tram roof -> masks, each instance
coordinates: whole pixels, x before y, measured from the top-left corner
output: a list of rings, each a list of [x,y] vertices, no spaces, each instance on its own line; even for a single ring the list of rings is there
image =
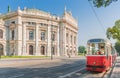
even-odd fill
[[[106,42],[110,43],[111,42],[107,39],[97,38],[93,39],[89,39],[87,43],[106,43]]]

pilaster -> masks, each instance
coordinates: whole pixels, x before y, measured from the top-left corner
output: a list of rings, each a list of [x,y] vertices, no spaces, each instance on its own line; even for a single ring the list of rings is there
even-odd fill
[[[40,24],[36,23],[35,34],[35,40],[36,38],[35,43],[35,53],[36,51],[35,55],[38,55],[39,54],[38,47],[38,35],[39,25]]]
[[[23,23],[22,32],[23,33],[22,36],[22,51],[21,55],[26,55],[27,54],[26,49],[26,23]]]
[[[57,33],[57,56],[60,56],[59,47],[60,49],[59,42],[59,28],[58,26]]]
[[[66,26],[64,24],[63,31],[64,29],[63,36],[63,40],[64,44],[63,45],[63,53],[64,51],[63,55],[66,56],[67,56],[66,47]]]
[[[47,39],[48,44],[47,51],[48,49],[47,53],[48,51],[48,56],[52,55],[51,54],[51,27],[52,26],[48,25],[48,41]]]
[[[17,25],[17,33],[16,31],[17,36],[16,34],[17,38],[16,40],[18,41],[15,41],[17,46],[17,49],[16,50],[18,51],[17,55],[20,56],[18,55],[22,55],[22,34],[25,34],[23,33],[22,32],[22,21],[21,16],[18,16],[17,18],[17,22],[16,27]]]

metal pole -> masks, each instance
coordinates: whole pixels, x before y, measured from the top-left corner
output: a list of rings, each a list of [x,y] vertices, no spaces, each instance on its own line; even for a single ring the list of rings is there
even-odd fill
[[[0,60],[1,58],[1,50],[0,52]]]
[[[55,17],[51,16],[51,35],[52,33],[51,38],[51,60],[53,60],[53,50],[54,52],[53,43],[54,39],[53,32],[53,18]],[[55,14],[54,13],[54,15],[55,15]]]
[[[51,23],[51,60],[53,60],[53,55],[52,57],[53,51],[53,26]],[[51,22],[52,23],[52,19]]]

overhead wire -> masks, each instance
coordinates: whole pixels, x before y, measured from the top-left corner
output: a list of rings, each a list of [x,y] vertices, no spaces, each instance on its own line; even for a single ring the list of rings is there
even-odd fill
[[[93,12],[95,16],[103,30],[106,35],[106,28],[105,30],[104,26],[98,16],[91,3],[89,2],[91,1],[88,1]]]

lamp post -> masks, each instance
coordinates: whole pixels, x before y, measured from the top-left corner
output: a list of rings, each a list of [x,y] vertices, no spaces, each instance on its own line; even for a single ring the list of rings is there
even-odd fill
[[[52,17],[51,15],[51,61],[53,58],[53,53],[55,50],[54,51],[55,48],[53,46],[53,42],[55,39],[53,38],[55,38],[53,30],[54,26],[53,24],[53,20],[58,20],[57,19],[57,15],[55,14],[54,13]],[[55,16],[55,19],[54,18]]]
[[[53,60],[53,20],[52,22],[53,16],[51,16],[51,60]]]
[[[0,60],[1,58],[1,50],[0,52]]]

